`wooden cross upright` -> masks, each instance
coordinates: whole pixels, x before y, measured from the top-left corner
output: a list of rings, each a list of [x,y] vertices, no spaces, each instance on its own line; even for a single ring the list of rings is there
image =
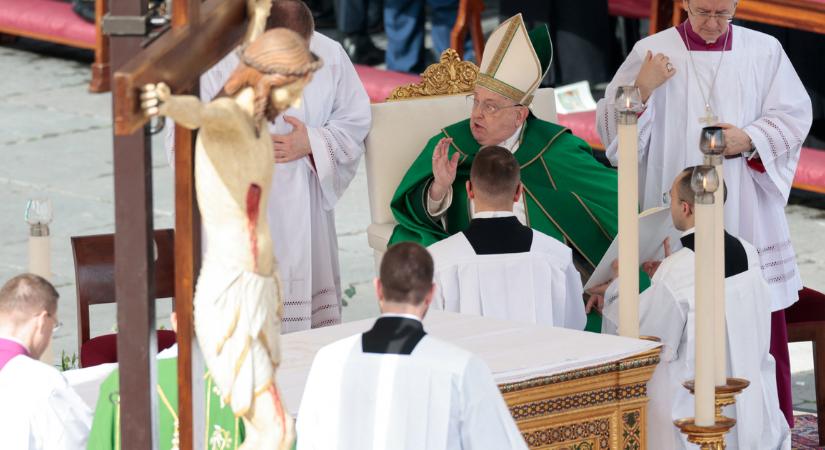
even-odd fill
[[[111,34],[111,59],[113,91],[115,209],[115,275],[118,328],[118,352],[120,364],[120,426],[122,449],[144,450],[157,448],[155,389],[156,383],[156,348],[153,249],[153,221],[151,143],[145,127],[147,121],[140,109],[140,88],[147,83],[166,82],[176,94],[196,90],[199,76],[237,46],[246,31],[247,9],[245,0],[174,0],[172,15],[172,27],[146,46],[146,36]],[[200,262],[200,221],[194,190],[194,134],[187,129],[176,127],[175,150],[175,307],[178,320],[178,403],[181,450],[191,450],[194,444],[193,425],[193,401],[202,400],[202,390],[193,396],[192,383],[193,293]],[[110,0],[110,17],[133,19],[145,15],[148,9],[147,0]]]

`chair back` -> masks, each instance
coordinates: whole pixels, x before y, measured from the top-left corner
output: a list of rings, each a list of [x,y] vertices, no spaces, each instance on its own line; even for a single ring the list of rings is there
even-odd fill
[[[101,235],[75,236],[71,238],[75,267],[77,301],[78,333],[78,354],[82,345],[90,339],[89,310],[91,305],[111,303],[115,303],[114,258],[114,234],[102,234]],[[170,229],[154,230],[155,256],[155,298],[174,298],[174,230]]]

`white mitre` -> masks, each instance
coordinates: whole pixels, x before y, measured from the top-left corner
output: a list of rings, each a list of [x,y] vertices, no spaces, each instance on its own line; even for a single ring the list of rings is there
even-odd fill
[[[535,91],[539,86],[551,63],[553,50],[548,28],[544,25],[538,26],[528,33],[520,13],[503,22],[492,34],[486,44],[476,84],[506,97],[519,104],[527,106],[531,103]]]

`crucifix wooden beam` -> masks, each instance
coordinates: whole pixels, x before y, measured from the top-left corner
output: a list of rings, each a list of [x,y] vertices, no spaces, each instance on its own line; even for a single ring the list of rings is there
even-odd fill
[[[203,11],[197,24],[188,23],[179,18],[172,21],[178,24],[132,58],[113,74],[113,96],[119,100],[115,102],[114,125],[116,135],[130,135],[148,122],[140,109],[140,88],[147,83],[166,82],[176,94],[190,89],[203,73],[239,44],[246,30],[247,9],[245,0],[208,0],[202,4]],[[183,15],[191,16],[196,13],[179,9]]]
[[[155,355],[156,350],[154,272],[152,252],[153,218],[151,145],[139,103],[140,87],[146,83],[164,81],[180,94],[196,89],[199,76],[238,44],[246,30],[247,10],[245,0],[210,0],[202,4],[200,0],[178,0],[173,3],[172,28],[147,46],[143,36],[112,36],[113,103],[115,191],[115,270],[119,333],[118,350],[120,357],[120,424],[122,448],[126,450],[141,450],[157,448],[155,389],[156,384]],[[188,450],[205,445],[193,434],[193,404],[202,403],[202,389],[193,389],[193,367],[200,367],[192,356],[193,331],[192,302],[200,261],[200,220],[194,190],[194,133],[177,126],[175,144],[175,304],[178,317],[178,402],[180,449]],[[147,0],[111,0],[111,15],[139,17],[147,13]]]

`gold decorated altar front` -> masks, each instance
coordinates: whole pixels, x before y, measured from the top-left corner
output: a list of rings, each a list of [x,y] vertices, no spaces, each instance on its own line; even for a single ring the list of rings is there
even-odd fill
[[[499,387],[529,447],[533,449],[571,450],[634,449],[645,449],[646,424],[647,384],[659,359],[659,347],[612,362],[533,379],[523,382],[501,384]]]

